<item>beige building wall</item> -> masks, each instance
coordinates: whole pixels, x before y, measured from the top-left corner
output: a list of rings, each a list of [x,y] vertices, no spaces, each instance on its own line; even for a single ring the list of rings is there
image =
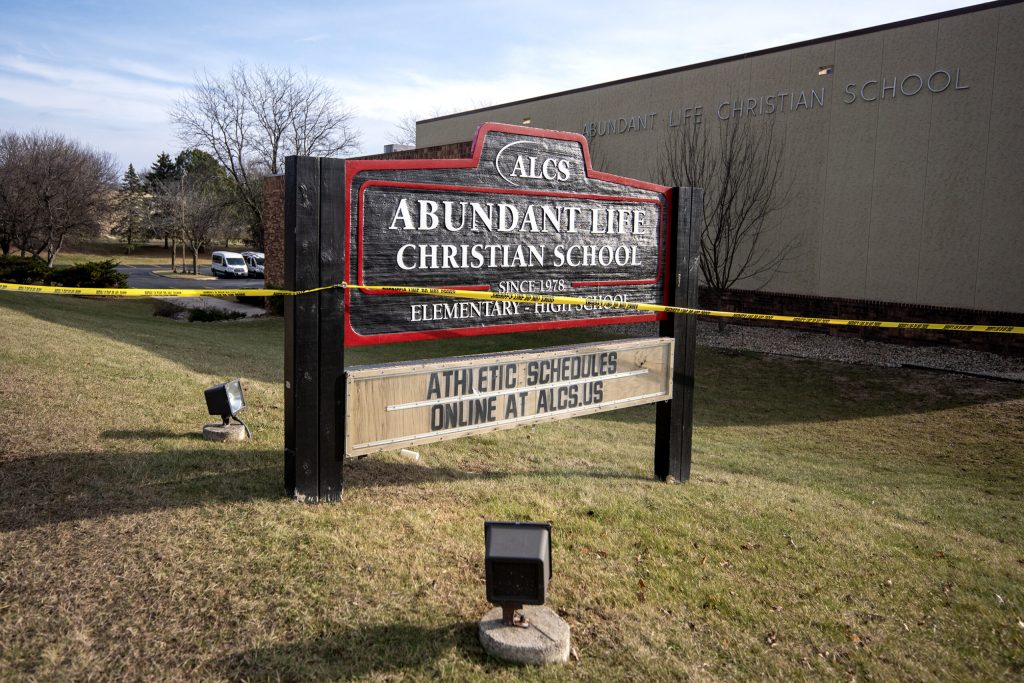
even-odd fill
[[[747,116],[773,117],[776,134],[784,138],[791,199],[772,229],[775,246],[796,240],[797,248],[781,273],[737,286],[781,292],[1024,313],[1024,4],[1001,2],[756,54],[420,122],[416,142],[423,147],[470,140],[479,124],[491,121],[578,132],[593,129],[592,154],[596,168],[627,176],[660,182],[659,165],[670,132],[678,125],[721,126],[720,112],[730,116],[736,102]],[[607,133],[607,121],[636,120],[634,130]],[[765,98],[785,94],[784,106],[769,114]],[[832,74],[819,75],[820,67],[832,66]],[[745,112],[751,99],[758,103],[752,113]]]

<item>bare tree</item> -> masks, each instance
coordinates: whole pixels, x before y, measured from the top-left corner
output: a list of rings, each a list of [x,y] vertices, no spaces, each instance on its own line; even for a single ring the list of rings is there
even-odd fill
[[[658,170],[661,181],[668,185],[704,188],[704,210],[701,243],[701,269],[705,285],[719,294],[743,281],[764,277],[769,281],[794,254],[798,244],[796,239],[773,243],[777,213],[788,204],[792,187],[783,170],[784,139],[776,135],[773,118],[738,117],[721,123],[714,134],[707,131],[712,124],[684,125],[674,129],[668,137]]]
[[[20,135],[11,133],[3,136],[0,155],[0,223],[4,226],[1,241],[6,244],[6,250],[16,246],[21,252],[44,258],[50,267],[69,236],[81,237],[99,235],[100,223],[110,211],[116,185],[116,167],[111,155],[91,149],[78,142],[53,133],[35,133]]]
[[[28,179],[27,175],[25,145],[22,136],[12,132],[5,132],[0,137],[0,253],[7,255],[14,249],[27,242],[33,228],[34,206],[28,198]]]
[[[418,116],[414,113],[407,113],[395,124],[391,133],[389,141],[394,144],[409,145],[416,146],[417,126]]]
[[[208,152],[226,169],[233,182],[235,193],[246,213],[254,241],[262,246],[262,175],[281,173],[286,155],[338,156],[358,150],[358,134],[352,126],[353,114],[344,107],[332,89],[319,79],[287,69],[237,64],[224,78],[205,74],[197,77],[194,89],[177,101],[170,114],[180,139],[188,145]]]
[[[444,108],[435,105],[428,116],[424,117],[415,112],[409,112],[402,116],[394,125],[388,141],[397,144],[417,146],[417,121],[426,118],[434,118],[458,113],[463,110],[454,107]],[[469,107],[465,111],[487,107],[493,105],[492,101],[474,99]]]
[[[199,173],[182,173],[179,177],[162,181],[154,197],[154,219],[159,227],[175,241],[181,241],[184,273],[184,252],[186,248],[191,252],[192,274],[198,273],[198,260],[200,252],[220,237],[231,225],[231,208],[222,191],[216,186],[216,181]],[[172,244],[173,251],[177,245]]]

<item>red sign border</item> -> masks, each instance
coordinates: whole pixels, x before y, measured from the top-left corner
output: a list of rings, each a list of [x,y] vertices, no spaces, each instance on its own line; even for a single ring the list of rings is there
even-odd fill
[[[586,177],[655,192],[661,195],[662,213],[660,223],[661,247],[659,251],[658,277],[663,277],[663,303],[668,301],[670,278],[664,277],[664,265],[673,241],[670,228],[673,205],[669,187],[593,170],[587,140],[582,134],[495,123],[485,123],[478,127],[473,141],[471,158],[460,159],[346,160],[344,173],[345,197],[350,198],[351,181],[361,172],[369,170],[413,170],[479,168],[485,138],[489,132],[500,132],[581,143]],[[665,313],[509,324],[363,335],[352,329],[350,314],[350,288],[344,291],[344,324],[345,346],[359,346],[411,341],[511,333],[551,329],[658,321],[667,318]],[[351,251],[352,211],[348,209],[344,218],[345,245],[344,268],[347,282],[351,282]],[[366,185],[376,182],[371,180],[359,187],[358,226],[361,235],[363,193]],[[548,191],[512,191],[501,189],[502,193],[537,195],[559,195]],[[454,191],[475,191],[476,186],[449,186]],[[611,285],[648,284],[643,281],[607,282]],[[565,192],[563,196],[594,198],[589,196]],[[581,283],[590,286],[604,286],[606,283]],[[479,286],[466,286],[465,289],[487,289]],[[361,265],[361,247],[357,259]]]

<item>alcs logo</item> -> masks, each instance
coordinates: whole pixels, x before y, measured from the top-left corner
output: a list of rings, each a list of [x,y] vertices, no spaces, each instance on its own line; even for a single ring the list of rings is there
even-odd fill
[[[534,143],[528,140],[509,143],[501,148],[495,157],[495,167],[498,173],[505,181],[514,186],[518,185],[515,179],[520,178],[561,182],[567,181],[571,176],[571,165],[568,159],[557,159],[553,157],[541,155],[537,156],[521,153],[517,150],[508,151],[515,146]],[[505,166],[512,165],[507,174],[502,168],[503,154]]]

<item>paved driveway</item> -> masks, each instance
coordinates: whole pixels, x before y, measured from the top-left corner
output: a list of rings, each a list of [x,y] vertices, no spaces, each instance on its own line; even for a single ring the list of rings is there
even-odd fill
[[[260,278],[198,280],[170,278],[151,274],[155,270],[170,270],[170,264],[155,266],[150,265],[142,266],[135,266],[119,265],[116,270],[128,274],[128,286],[132,288],[149,289],[173,289],[177,288],[200,289],[260,289],[264,287],[264,280]],[[200,265],[200,274],[211,276],[209,267]]]

